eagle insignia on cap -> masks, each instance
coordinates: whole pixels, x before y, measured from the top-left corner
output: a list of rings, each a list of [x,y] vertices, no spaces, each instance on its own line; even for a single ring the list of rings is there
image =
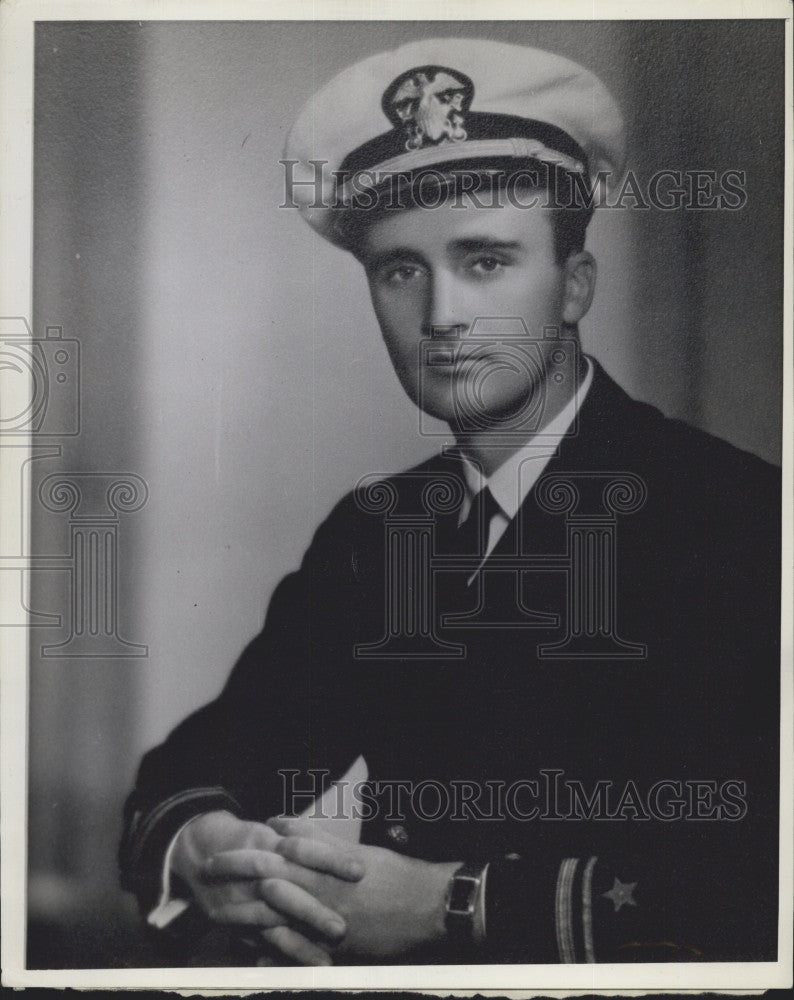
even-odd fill
[[[384,93],[382,101],[383,110],[395,128],[403,127],[407,133],[405,149],[417,150],[427,142],[435,145],[466,140],[465,115],[469,108],[474,92],[473,82],[462,73],[441,66],[424,66],[409,70],[396,78]]]

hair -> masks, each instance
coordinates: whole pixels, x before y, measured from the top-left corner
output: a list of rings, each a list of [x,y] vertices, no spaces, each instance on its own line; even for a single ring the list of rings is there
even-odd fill
[[[454,170],[440,167],[407,174],[391,174],[376,187],[363,190],[348,204],[338,209],[335,227],[341,245],[359,259],[366,231],[374,222],[384,218],[389,212],[416,209],[433,210],[427,203],[430,198],[434,198],[433,206],[465,194],[481,198],[483,204],[503,204],[507,192],[546,192],[547,196],[538,206],[551,213],[555,262],[561,267],[570,256],[584,249],[587,227],[593,213],[593,202],[565,170],[557,166],[526,160],[518,167],[514,159],[501,166],[489,165],[488,169],[472,164],[456,164]]]

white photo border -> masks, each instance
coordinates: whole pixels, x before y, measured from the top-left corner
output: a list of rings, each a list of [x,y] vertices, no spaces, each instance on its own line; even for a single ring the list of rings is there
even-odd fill
[[[593,3],[574,0],[565,6],[566,20],[651,20],[772,18],[786,20],[784,316],[783,385],[783,549],[782,610],[780,874],[778,963],[739,963],[548,966],[462,966],[291,968],[25,970],[27,783],[28,638],[26,629],[0,629],[0,661],[2,665],[2,954],[3,984],[9,986],[240,991],[287,989],[429,990],[462,995],[474,991],[526,996],[554,990],[563,995],[603,990],[660,991],[754,991],[791,985],[792,955],[792,690],[792,607],[794,603],[792,512],[793,403],[792,396],[792,128],[792,5],[782,0],[702,0],[696,5],[656,0]],[[186,0],[5,0],[0,6],[0,131],[2,138],[2,174],[0,178],[0,239],[4,249],[0,274],[0,316],[31,316],[33,71],[34,26],[37,21],[116,20],[447,20],[526,20],[525,4],[492,0],[486,5],[436,0],[394,0],[377,5],[359,0],[337,0],[324,6],[304,0]],[[20,493],[0,478],[0,552],[11,521],[30,517],[20,508]],[[547,1],[532,5],[531,20],[560,20],[561,5]]]

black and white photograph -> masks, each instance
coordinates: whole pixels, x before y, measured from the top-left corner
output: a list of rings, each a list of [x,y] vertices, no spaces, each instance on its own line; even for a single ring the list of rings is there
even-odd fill
[[[9,985],[193,988],[726,989],[792,985],[791,800],[791,4],[771,3],[745,17],[714,3],[654,20],[636,3],[614,20],[572,10],[427,7],[424,21],[336,3],[332,12],[212,6],[82,4],[79,8],[3,3],[4,261],[0,289],[3,713],[3,981]]]

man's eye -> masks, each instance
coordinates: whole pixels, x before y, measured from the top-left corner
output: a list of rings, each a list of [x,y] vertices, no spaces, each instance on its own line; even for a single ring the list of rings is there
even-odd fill
[[[388,269],[383,273],[382,278],[386,283],[396,285],[404,284],[418,277],[421,272],[418,266],[410,264],[405,264],[392,267]]]
[[[504,261],[494,256],[486,255],[477,258],[471,262],[470,269],[476,274],[483,275],[492,274],[502,269],[505,265]]]

